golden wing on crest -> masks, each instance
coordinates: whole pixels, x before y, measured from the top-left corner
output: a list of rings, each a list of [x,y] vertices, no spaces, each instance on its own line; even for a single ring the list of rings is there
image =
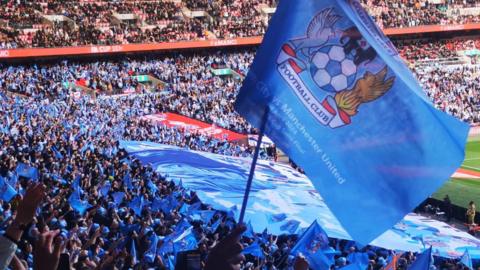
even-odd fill
[[[358,108],[361,104],[373,101],[384,95],[393,85],[395,77],[393,77],[386,79],[388,69],[385,66],[382,70],[375,74],[367,71],[363,78],[359,79],[353,88],[354,89],[342,91],[335,95],[335,100],[338,107],[346,113],[351,116],[357,114]]]

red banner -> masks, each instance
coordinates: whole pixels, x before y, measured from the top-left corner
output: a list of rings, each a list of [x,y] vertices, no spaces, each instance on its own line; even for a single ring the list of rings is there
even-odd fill
[[[470,23],[472,24],[450,25],[429,25],[412,27],[404,28],[392,28],[383,30],[385,34],[389,36],[402,35],[414,34],[425,33],[446,32],[451,31],[459,31],[476,30],[480,29],[480,23]]]
[[[89,46],[73,47],[51,48],[34,48],[20,49],[0,50],[0,58],[20,58],[35,57],[58,56],[78,55],[101,54],[105,54],[129,52],[137,52],[160,51],[179,49],[200,48],[221,47],[236,46],[253,45],[257,45],[261,43],[262,37],[249,37],[247,38],[242,38],[222,40],[183,41],[181,42],[161,43],[141,44],[130,44],[106,46]]]
[[[229,141],[235,141],[245,139],[248,137],[242,134],[237,133],[209,124],[180,115],[172,113],[164,113],[162,114],[158,114],[150,115],[142,117],[142,119],[149,120],[155,123],[165,125],[169,127],[176,127],[181,128],[188,131],[195,132],[218,139],[225,139]]]

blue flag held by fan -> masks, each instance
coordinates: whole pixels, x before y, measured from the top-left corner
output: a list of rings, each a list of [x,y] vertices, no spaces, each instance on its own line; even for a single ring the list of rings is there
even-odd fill
[[[35,181],[38,180],[39,175],[38,170],[39,169],[30,166],[24,163],[19,163],[16,168],[16,172],[18,176],[22,176],[23,177],[28,178]]]
[[[409,270],[428,270],[430,269],[430,265],[433,263],[432,258],[432,247],[429,247],[431,248],[425,250],[425,251],[418,255],[417,256],[416,260],[412,263],[408,269]]]
[[[369,243],[394,225],[426,198],[439,188],[455,171],[464,160],[464,148],[469,129],[468,125],[434,108],[393,45],[372,20],[357,0],[326,1],[300,0],[296,1],[281,1],[236,101],[236,110],[254,126],[260,128],[265,122],[265,134],[298,165],[302,167],[333,213],[353,239],[364,244]]]
[[[292,254],[296,256],[296,255],[301,254],[306,258],[309,264],[312,269],[329,269],[332,264],[333,264],[333,260],[327,257],[324,252],[330,249],[328,245],[329,241],[327,234],[325,232],[315,220],[310,226],[303,234],[299,239],[296,244],[291,251]]]
[[[8,183],[6,182],[4,178],[0,176],[0,199],[6,202],[10,202],[17,194],[16,190]]]
[[[473,269],[473,266],[471,257],[468,251],[468,249],[466,249],[464,253],[460,259],[460,263],[461,263],[470,269]]]

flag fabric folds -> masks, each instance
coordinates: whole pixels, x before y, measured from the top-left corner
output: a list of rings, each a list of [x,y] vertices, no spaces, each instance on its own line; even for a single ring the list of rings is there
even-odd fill
[[[19,163],[16,168],[16,172],[18,176],[20,176],[31,179],[32,180],[37,180],[38,178],[38,169],[27,165],[28,164],[20,163]]]
[[[299,0],[295,1],[281,1],[271,21],[267,32],[236,101],[235,109],[254,126],[260,128],[262,120],[267,112],[265,134],[297,164],[302,167],[333,213],[353,239],[364,244],[369,243],[390,228],[442,185],[460,165],[464,158],[464,148],[469,129],[468,125],[434,108],[390,41],[383,34],[357,0],[334,1]],[[371,220],[377,220],[374,227]]]
[[[365,266],[358,263],[353,263],[349,264],[339,269],[344,270],[362,270],[366,269]]]
[[[177,253],[183,251],[187,251],[195,249],[197,246],[197,241],[193,233],[193,227],[190,227],[173,240],[173,245],[174,253]]]
[[[69,200],[70,206],[81,215],[83,216],[88,208],[92,207],[91,206],[87,201],[83,201],[76,198],[72,198],[72,196]]]
[[[471,257],[468,251],[468,249],[466,249],[460,260],[461,263],[470,269],[473,269],[473,266]]]
[[[117,206],[121,204],[122,203],[125,196],[125,193],[123,192],[116,192],[112,194],[112,199],[113,197],[114,202]]]
[[[106,195],[107,197],[109,190],[110,192],[111,187],[111,183],[107,181],[108,182],[105,182],[103,186],[101,186],[99,190],[101,195],[105,197]]]
[[[135,241],[133,238],[131,242],[130,254],[132,257],[132,262],[134,265],[137,264],[138,260],[137,262],[137,254],[135,245]]]
[[[144,200],[143,196],[136,196],[128,205],[130,209],[132,209],[137,216],[141,216],[142,211],[144,204]]]
[[[252,226],[251,221],[248,221],[246,225],[246,230],[243,234],[243,236],[250,238],[255,238],[255,234]]]
[[[133,186],[132,181],[130,176],[130,172],[127,172],[124,177],[123,180],[124,185],[130,190],[134,189],[133,188]]]
[[[425,251],[418,255],[417,256],[416,260],[412,263],[408,269],[409,270],[429,270],[432,262],[432,247],[429,247],[431,248],[425,250]]]
[[[315,220],[306,231],[305,231],[291,251],[292,254],[296,255],[300,253],[303,254],[309,263],[310,267],[313,269],[329,269],[333,262],[332,260],[327,257],[324,253],[329,248],[328,244],[329,242],[327,234],[324,231],[318,224]]]
[[[258,242],[259,241],[256,241],[254,242],[243,250],[243,254],[248,254],[257,257],[261,259],[264,258],[264,254],[262,249]]]
[[[190,213],[190,217],[192,220],[196,220],[201,221],[205,224],[209,224],[211,220],[214,216],[216,212],[217,211],[208,210],[205,210],[201,211],[193,211]]]
[[[152,232],[152,234],[149,238],[150,244],[149,248],[144,255],[145,258],[148,263],[153,263],[155,259],[157,253],[158,237],[155,233],[156,232]]]
[[[347,257],[347,260],[351,263],[355,263],[361,266],[363,268],[361,269],[366,269],[370,261],[367,253],[355,252],[354,253],[350,253]]]
[[[6,182],[4,178],[0,176],[0,198],[2,201],[9,202],[14,198],[17,193],[15,189],[8,183]]]

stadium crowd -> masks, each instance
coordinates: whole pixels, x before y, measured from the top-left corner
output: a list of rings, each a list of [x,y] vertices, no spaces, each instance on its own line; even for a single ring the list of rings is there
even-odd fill
[[[434,103],[436,107],[467,122],[475,124],[480,122],[480,66],[475,66],[459,65],[453,66],[442,66],[437,66],[416,68],[417,76],[427,94]]]
[[[365,0],[361,0],[364,6],[374,18],[378,25],[384,28],[396,28],[411,27],[425,25],[443,25],[456,24],[475,23],[480,22],[479,15],[460,15],[459,8],[475,6],[479,3],[473,0],[460,2],[450,1],[438,1],[436,2],[423,0],[419,1],[414,1],[410,0],[406,1]],[[450,15],[447,10],[454,10]]]
[[[0,48],[51,47],[88,45],[105,45],[139,43],[164,42],[212,38],[229,38],[259,36],[265,33],[269,15],[263,13],[262,8],[276,6],[276,1],[264,0],[235,1],[231,0],[199,1],[186,0],[179,3],[164,1],[123,1],[85,2],[69,1],[45,0],[32,2],[8,0],[6,4],[5,12],[0,13]],[[376,20],[379,25],[384,28],[416,26],[420,25],[457,24],[479,22],[479,16],[467,15],[458,15],[461,8],[474,6],[479,3],[472,1],[438,1],[436,4],[428,1],[403,1],[363,0],[362,2]],[[191,18],[182,11],[184,7],[194,10],[201,10],[206,12],[209,16]],[[42,15],[62,15],[72,21],[49,21]],[[114,14],[134,14],[134,19],[122,21],[114,18]]]
[[[230,68],[241,74],[246,74],[254,56],[254,51],[250,49],[240,51],[229,51],[214,53],[190,54],[170,56],[154,56],[147,60],[125,58],[116,60],[72,62],[65,61],[43,64],[0,66],[0,87],[17,93],[45,98],[54,98],[68,93],[67,83],[73,83],[90,88],[100,94],[119,94],[135,91],[139,92],[146,91],[149,87],[137,82],[135,75],[151,75],[166,83],[167,87],[163,90],[158,87],[153,89],[163,93],[155,104],[157,112],[174,112],[241,133],[253,132],[251,128],[233,109],[233,102],[241,84],[239,80],[229,76],[214,76],[210,68]],[[467,122],[474,124],[480,122],[479,94],[480,88],[479,69],[474,65],[463,65],[451,72],[449,66],[438,64],[425,69],[421,66],[413,68],[428,95],[437,107]],[[477,38],[464,41],[412,41],[400,44],[399,50],[403,57],[411,61],[451,57],[455,55],[455,49],[474,48],[479,45]],[[415,47],[422,48],[417,51]]]
[[[471,37],[473,38],[451,39],[439,39],[435,40],[427,39],[421,39],[407,40],[403,41],[399,40],[394,42],[403,58],[409,62],[414,63],[419,60],[428,60],[444,58],[458,57],[458,51],[480,49],[480,37]]]
[[[156,104],[160,112],[168,111],[175,112],[194,118],[243,133],[251,132],[251,127],[233,111],[233,102],[240,85],[238,81],[230,77],[222,78],[211,74],[210,67],[228,67],[237,71],[241,74],[245,74],[254,56],[251,50],[239,53],[222,53],[207,55],[198,55],[174,57],[165,57],[144,61],[128,59],[122,59],[118,61],[110,61],[79,63],[65,61],[58,63],[37,66],[33,65],[5,66],[0,69],[0,87],[16,93],[28,95],[35,95],[43,98],[59,96],[66,93],[65,83],[74,82],[90,88],[100,93],[109,94],[119,94],[132,89],[145,89],[131,77],[135,75],[150,74],[168,84],[167,90]]]
[[[297,239],[295,235],[274,236],[267,233],[254,234],[248,226],[234,230],[237,211],[235,207],[228,211],[216,211],[199,200],[194,191],[186,190],[180,182],[175,183],[149,166],[129,157],[119,146],[119,139],[149,140],[158,131],[145,129],[127,118],[154,110],[152,99],[156,94],[135,95],[124,97],[105,97],[94,100],[86,96],[76,100],[68,96],[51,101],[26,97],[12,96],[2,91],[0,95],[0,173],[3,190],[8,189],[2,196],[1,229],[8,233],[0,239],[0,245],[7,246],[4,252],[11,254],[10,258],[0,257],[5,265],[12,258],[11,269],[57,269],[60,254],[65,254],[63,264],[71,264],[74,269],[173,269],[174,255],[179,251],[192,249],[198,253],[203,269],[307,269],[305,262],[292,267],[295,257],[289,254]],[[394,252],[369,246],[358,248],[353,242],[330,239],[329,255],[335,269],[354,262],[357,253],[363,254],[369,269],[380,269],[388,264]],[[246,248],[245,261],[238,266],[218,267],[221,261],[212,262],[218,252],[222,257],[228,256],[220,248],[226,245],[220,243],[233,230],[237,235],[246,230],[240,242]],[[456,260],[436,259],[438,267],[452,269],[465,269]],[[416,258],[410,253],[406,253],[398,260],[398,269],[404,269]],[[234,243],[230,264],[235,264],[242,259],[239,246]],[[26,191],[33,181],[43,184],[38,184]],[[35,201],[23,203],[21,195],[27,200]]]

